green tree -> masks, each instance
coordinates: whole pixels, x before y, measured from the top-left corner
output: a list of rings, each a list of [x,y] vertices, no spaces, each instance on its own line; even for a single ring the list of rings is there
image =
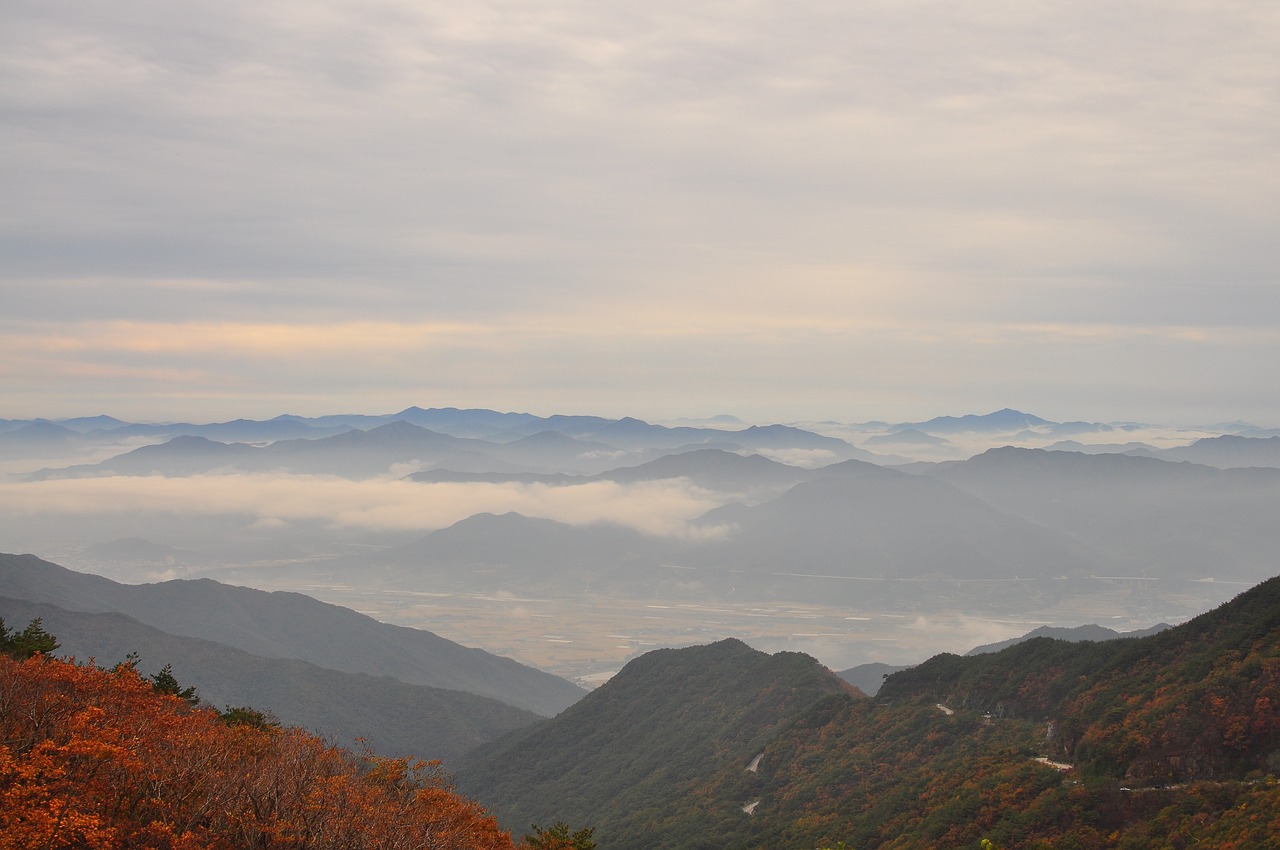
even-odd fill
[[[183,687],[173,674],[170,664],[166,664],[160,672],[150,677],[155,690],[160,693],[177,696],[193,708],[199,705],[200,699],[195,686]]]
[[[41,618],[34,618],[21,632],[9,630],[0,617],[0,651],[15,658],[24,659],[29,658],[39,653],[46,656],[51,655],[60,645],[54,636],[43,629]]]
[[[571,832],[570,827],[562,821],[557,821],[552,826],[544,828],[536,824],[531,826],[533,832],[523,836],[523,845],[532,850],[595,850],[596,844],[593,838],[594,828],[585,828]]]
[[[246,706],[233,707],[228,705],[224,710],[218,712],[219,717],[223,723],[229,726],[243,725],[262,730],[269,730],[279,728],[282,724],[272,713],[260,711]]]

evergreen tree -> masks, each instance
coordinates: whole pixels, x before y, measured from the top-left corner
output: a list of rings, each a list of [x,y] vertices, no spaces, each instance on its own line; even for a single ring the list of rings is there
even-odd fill
[[[222,722],[229,726],[243,725],[261,730],[267,730],[280,728],[281,724],[274,714],[257,710],[246,706],[233,707],[228,705],[225,710],[217,712]]]
[[[596,844],[593,838],[594,828],[585,828],[571,832],[569,826],[562,821],[557,821],[552,826],[544,828],[536,824],[532,825],[533,832],[523,837],[523,846],[535,850],[595,850]]]
[[[12,631],[6,627],[2,618],[0,618],[0,652],[21,659],[30,658],[38,653],[47,656],[52,654],[60,645],[54,636],[48,633],[43,627],[41,618],[35,618],[21,631]]]
[[[200,699],[195,686],[182,687],[174,675],[170,664],[166,664],[160,672],[152,676],[151,680],[154,688],[157,692],[176,696],[185,701],[189,706],[194,707],[198,706]]]

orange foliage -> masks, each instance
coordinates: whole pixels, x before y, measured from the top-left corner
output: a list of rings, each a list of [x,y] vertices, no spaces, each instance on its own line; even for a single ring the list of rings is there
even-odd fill
[[[512,850],[512,840],[478,804],[455,795],[436,764],[352,754],[299,729],[267,729],[225,725],[214,711],[191,709],[183,700],[159,694],[130,667],[110,671],[39,657],[20,662],[0,655],[0,850],[43,848],[150,848],[154,850],[229,850],[233,848],[347,849]]]

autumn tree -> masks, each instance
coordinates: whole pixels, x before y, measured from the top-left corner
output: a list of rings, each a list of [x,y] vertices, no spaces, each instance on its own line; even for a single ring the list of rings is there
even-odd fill
[[[57,659],[0,657],[0,850],[47,850],[147,848],[154,850],[230,850],[249,847],[280,850],[514,850],[510,837],[480,805],[456,794],[437,763],[385,758],[332,746],[304,730],[246,723],[226,723],[214,709],[193,709],[181,694],[162,693],[130,664],[107,670]]]

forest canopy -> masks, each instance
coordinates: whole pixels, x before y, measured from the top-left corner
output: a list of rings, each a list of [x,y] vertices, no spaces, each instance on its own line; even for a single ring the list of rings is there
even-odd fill
[[[225,722],[215,710],[194,708],[181,695],[165,694],[128,664],[110,670],[47,657],[38,652],[22,657],[9,649],[14,633],[5,631],[5,652],[0,655],[0,850],[27,850],[31,848],[152,848],[156,850],[225,850],[253,848],[488,850],[512,850],[512,839],[480,805],[456,794],[437,764],[338,749],[302,729]]]

